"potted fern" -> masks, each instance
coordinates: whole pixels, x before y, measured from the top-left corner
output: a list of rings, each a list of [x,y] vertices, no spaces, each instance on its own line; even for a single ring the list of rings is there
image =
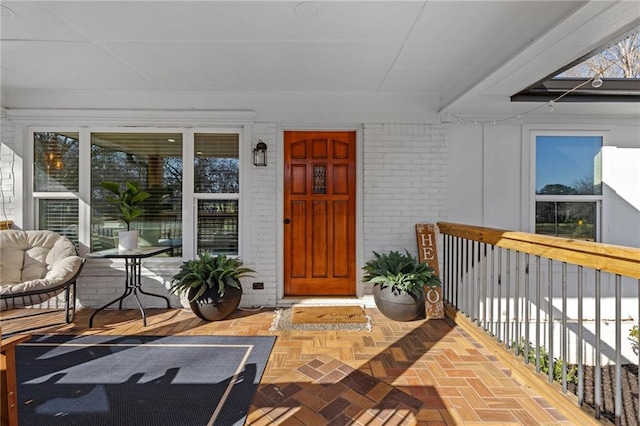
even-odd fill
[[[405,249],[405,253],[394,251],[380,254],[374,251],[374,258],[368,261],[363,267],[364,273],[362,281],[373,285],[373,294],[376,305],[382,314],[391,319],[399,321],[410,321],[425,316],[425,287],[441,287],[441,280],[435,273],[434,269],[425,263],[421,263]]]
[[[238,259],[220,255],[215,256],[204,252],[198,259],[190,260],[183,262],[178,272],[173,276],[170,291],[180,296],[186,295],[192,310],[199,318],[210,321],[220,320],[225,318],[237,309],[241,300],[242,290],[240,279],[251,275],[255,270],[242,266],[242,262]]]
[[[105,181],[101,183],[101,187],[115,195],[106,196],[106,200],[110,203],[116,205],[120,213],[120,218],[126,225],[128,231],[120,231],[118,235],[118,243],[119,249],[123,250],[136,249],[138,242],[138,231],[130,229],[131,222],[140,216],[145,211],[138,205],[152,195],[140,189],[138,182],[126,181],[123,188],[119,183],[112,181]]]

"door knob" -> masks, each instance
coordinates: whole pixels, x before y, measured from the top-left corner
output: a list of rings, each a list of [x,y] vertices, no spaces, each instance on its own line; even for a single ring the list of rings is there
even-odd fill
[[[284,221],[285,224],[289,224],[291,222],[289,218],[285,218]]]

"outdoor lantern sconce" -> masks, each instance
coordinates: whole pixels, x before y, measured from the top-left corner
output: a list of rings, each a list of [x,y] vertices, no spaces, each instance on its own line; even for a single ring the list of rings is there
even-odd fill
[[[253,150],[253,162],[254,166],[259,167],[267,167],[267,145],[260,139]]]

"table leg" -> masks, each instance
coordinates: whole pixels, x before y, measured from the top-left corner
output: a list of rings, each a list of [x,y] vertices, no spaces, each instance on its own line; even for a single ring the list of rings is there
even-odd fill
[[[105,309],[115,303],[119,301],[121,305],[123,299],[129,295],[130,293],[131,295],[131,289],[127,287],[122,295],[114,300],[104,305],[96,310],[91,316],[89,322],[89,328],[92,328],[93,320],[96,314],[101,311]]]
[[[119,309],[122,310],[123,300],[133,293],[142,316],[144,326],[146,326],[146,314],[141,301],[138,295],[138,291],[142,294],[165,299],[168,309],[171,307],[169,298],[165,296],[144,291],[141,287],[142,281],[142,259],[138,258],[125,258],[125,290],[121,296],[96,310],[91,316],[89,322],[89,328],[91,328],[93,324],[93,320],[96,314],[117,302],[119,302]]]
[[[142,264],[141,260],[140,263],[138,273],[138,286],[137,288],[139,289],[140,293],[150,296],[161,298],[165,300],[167,304],[167,309],[171,308],[169,299],[165,296],[153,293],[143,291],[141,287],[141,262]]]
[[[122,303],[123,299],[132,294],[133,288],[130,283],[129,264],[128,259],[125,264],[126,277],[125,278],[125,289],[122,295],[110,302],[97,309],[91,316],[89,322],[89,328],[92,328],[93,324],[93,320],[96,314],[117,302],[119,302],[119,309],[122,310]]]

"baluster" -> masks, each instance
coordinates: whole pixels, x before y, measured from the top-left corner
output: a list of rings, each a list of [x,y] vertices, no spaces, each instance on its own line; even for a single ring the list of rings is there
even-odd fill
[[[520,342],[520,329],[519,306],[520,298],[519,294],[520,290],[520,252],[516,251],[515,255],[516,265],[516,279],[515,284],[514,307],[514,334],[513,338],[515,351],[515,356],[518,356],[518,350]]]
[[[584,286],[583,267],[578,265],[578,330],[577,343],[578,341],[577,350],[578,372],[578,390],[577,392],[578,402],[581,407],[584,403],[584,384],[583,341],[583,308]]]
[[[481,297],[482,299],[483,321],[485,331],[488,331],[487,299],[487,278],[486,274],[487,264],[487,243],[482,243],[483,251],[481,266],[481,283],[482,293]]]
[[[459,283],[460,279],[461,262],[462,260],[460,244],[460,237],[456,237],[456,250],[455,273],[455,302],[456,310],[460,310],[460,287]]]
[[[447,282],[448,276],[449,254],[450,254],[448,250],[449,246],[449,241],[450,235],[443,235],[443,260],[442,283],[442,295],[446,300],[451,301],[451,299],[449,296],[450,286]]]
[[[595,361],[595,381],[594,385],[595,391],[595,402],[596,418],[600,420],[602,407],[601,378],[601,270],[596,270],[595,281],[596,288],[595,323],[596,328],[595,345],[596,358]]]
[[[497,267],[498,271],[498,306],[497,317],[498,317],[496,330],[497,334],[497,340],[502,341],[501,327],[502,313],[501,307],[502,303],[502,281],[501,283],[502,277],[502,248],[498,248],[498,263]]]
[[[524,354],[525,364],[529,364],[530,338],[530,297],[529,293],[530,275],[529,265],[530,259],[530,255],[527,253],[525,256],[525,281],[524,304],[525,311],[524,313],[525,331]]]
[[[468,279],[469,285],[469,302],[468,306],[471,320],[477,319],[477,314],[475,310],[476,288],[475,290],[476,276],[475,254],[476,242],[471,240],[470,270]]]
[[[548,380],[552,383],[554,378],[553,373],[554,373],[553,362],[554,358],[553,357],[554,350],[553,352],[554,335],[553,332],[554,328],[553,323],[553,260],[548,258],[548,295],[549,297],[548,306],[548,365],[549,369],[548,374]]]
[[[495,329],[494,312],[494,300],[495,278],[495,246],[491,245],[491,261],[490,284],[490,319],[491,335],[494,336],[496,335]]]
[[[563,261],[562,266],[562,324],[560,340],[561,346],[562,377],[562,389],[563,393],[567,394],[567,263]]]
[[[510,296],[511,288],[510,290],[511,278],[511,250],[507,248],[506,255],[506,271],[505,288],[506,294],[505,298],[506,308],[505,329],[504,331],[505,335],[505,339],[504,341],[506,348],[510,348],[511,343],[510,336],[511,318],[510,309],[511,301]]]
[[[540,261],[541,261],[540,256],[536,256],[536,305],[537,309],[536,320],[536,372],[540,373],[541,369],[540,360],[540,350],[541,344],[540,340],[541,324],[541,284]]]
[[[621,340],[622,330],[621,318],[622,314],[621,301],[621,275],[617,274],[615,276],[615,305],[616,331],[615,343],[616,347],[615,356],[615,421],[616,425],[621,425],[622,404],[621,363],[621,358],[622,344]]]

